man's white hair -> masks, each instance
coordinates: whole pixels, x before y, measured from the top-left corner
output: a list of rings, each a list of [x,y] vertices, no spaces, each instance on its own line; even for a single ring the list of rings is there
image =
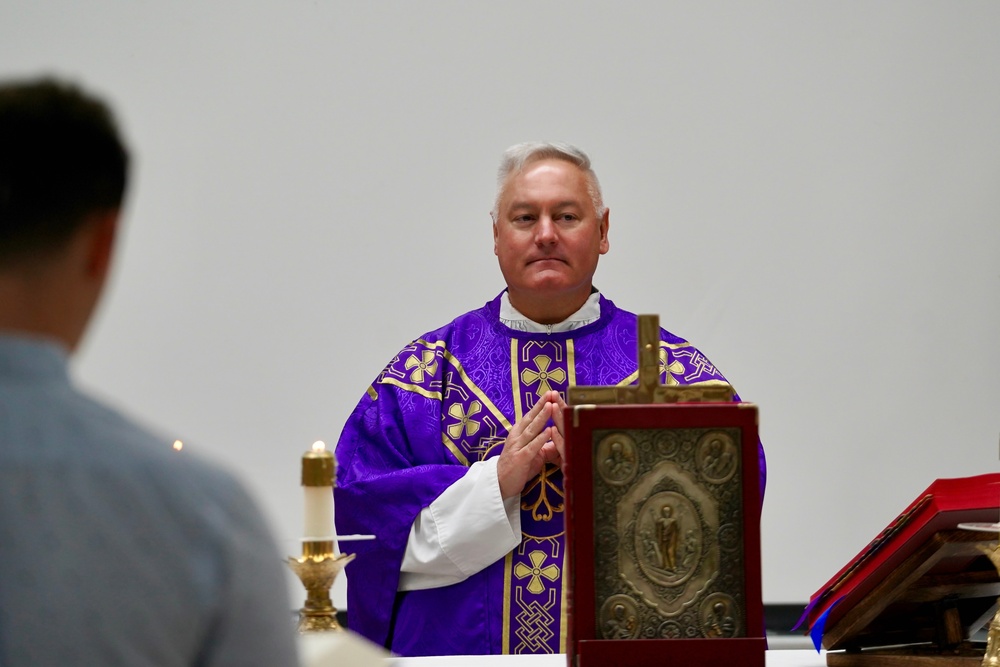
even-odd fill
[[[500,203],[508,181],[512,175],[521,171],[529,164],[546,159],[558,159],[569,162],[583,171],[587,178],[587,189],[598,219],[603,217],[605,210],[600,185],[596,174],[592,168],[589,156],[584,152],[571,144],[560,142],[526,142],[511,146],[503,154],[497,175],[497,188],[494,206],[491,214],[495,223],[498,219]]]

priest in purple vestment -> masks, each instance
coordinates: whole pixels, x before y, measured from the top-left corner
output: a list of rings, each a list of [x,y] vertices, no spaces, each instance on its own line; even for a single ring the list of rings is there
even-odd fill
[[[591,285],[599,257],[608,251],[609,214],[588,156],[571,145],[530,143],[513,146],[505,152],[498,175],[498,193],[492,214],[495,250],[507,288],[490,302],[411,342],[381,371],[350,416],[337,446],[336,524],[339,533],[375,534],[377,540],[357,543],[358,558],[349,566],[348,612],[351,629],[401,655],[565,653],[566,601],[561,409],[569,385],[629,385],[637,381],[637,316],[616,306]],[[670,385],[727,381],[706,356],[685,340],[661,329],[661,382]],[[762,448],[759,461],[762,490],[766,474]]]

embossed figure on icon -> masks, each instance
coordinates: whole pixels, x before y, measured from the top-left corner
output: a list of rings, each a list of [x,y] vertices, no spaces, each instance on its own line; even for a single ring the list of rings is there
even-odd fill
[[[698,461],[701,472],[711,482],[719,483],[727,481],[734,473],[737,467],[737,446],[731,437],[723,432],[710,433],[702,438],[698,445]]]
[[[656,519],[657,549],[659,558],[662,568],[669,571],[675,571],[677,566],[677,553],[679,528],[677,520],[674,516],[674,511],[672,505],[666,504],[661,507],[660,516]]]
[[[711,638],[720,637],[731,637],[735,631],[735,622],[728,612],[727,606],[724,602],[718,601],[712,607],[712,614],[708,621],[705,635]]]
[[[735,601],[727,595],[720,593],[714,593],[704,600],[701,605],[702,630],[705,637],[710,638],[725,638],[737,636],[740,629],[739,617],[734,613]]]
[[[605,622],[604,637],[608,639],[629,639],[634,636],[637,625],[637,618],[627,610],[624,604],[618,603],[612,606],[611,617]]]
[[[631,482],[638,470],[638,458],[634,439],[623,433],[611,433],[603,438],[599,444],[595,457],[595,461],[598,472],[603,479],[610,484],[618,486]]]
[[[699,545],[698,538],[693,529],[688,529],[685,533],[683,547],[683,553],[681,565],[685,570],[693,567],[695,558],[699,550]]]
[[[605,462],[609,475],[614,478],[623,478],[633,471],[635,465],[634,454],[631,448],[626,448],[620,440],[615,440],[610,445],[610,452]]]
[[[634,600],[628,596],[619,594],[605,600],[599,613],[598,619],[601,636],[605,639],[633,639],[639,635],[640,627],[639,611]]]
[[[687,497],[675,492],[664,492],[655,495],[645,501],[637,514],[637,550],[641,555],[639,562],[644,572],[659,585],[674,586],[688,579],[697,567],[704,547],[697,512]]]

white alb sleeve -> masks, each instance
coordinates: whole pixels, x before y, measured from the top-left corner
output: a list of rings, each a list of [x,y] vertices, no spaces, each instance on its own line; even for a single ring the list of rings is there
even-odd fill
[[[516,495],[504,501],[501,497],[497,475],[497,457],[471,464],[466,474],[454,483],[418,515],[411,528],[402,564],[398,590],[405,591],[441,587],[460,582],[500,559],[520,543],[520,496]]]

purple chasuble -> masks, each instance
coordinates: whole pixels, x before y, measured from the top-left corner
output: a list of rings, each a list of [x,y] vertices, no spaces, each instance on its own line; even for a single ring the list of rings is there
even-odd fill
[[[548,389],[565,394],[569,385],[628,385],[637,382],[637,318],[601,296],[599,320],[573,331],[549,334],[515,331],[499,323],[500,297],[407,345],[378,376],[349,418],[337,446],[336,524],[339,534],[375,534],[375,541],[352,543],[358,557],[349,565],[348,616],[351,629],[402,656],[544,653],[565,653],[564,522],[565,504],[561,471],[552,465],[527,484],[521,495],[522,542],[510,554],[456,585],[397,593],[404,550],[414,518],[477,461],[498,456],[509,430]],[[702,353],[679,337],[661,329],[661,383],[672,385],[726,380]],[[766,476],[762,448],[760,452],[761,490]]]

